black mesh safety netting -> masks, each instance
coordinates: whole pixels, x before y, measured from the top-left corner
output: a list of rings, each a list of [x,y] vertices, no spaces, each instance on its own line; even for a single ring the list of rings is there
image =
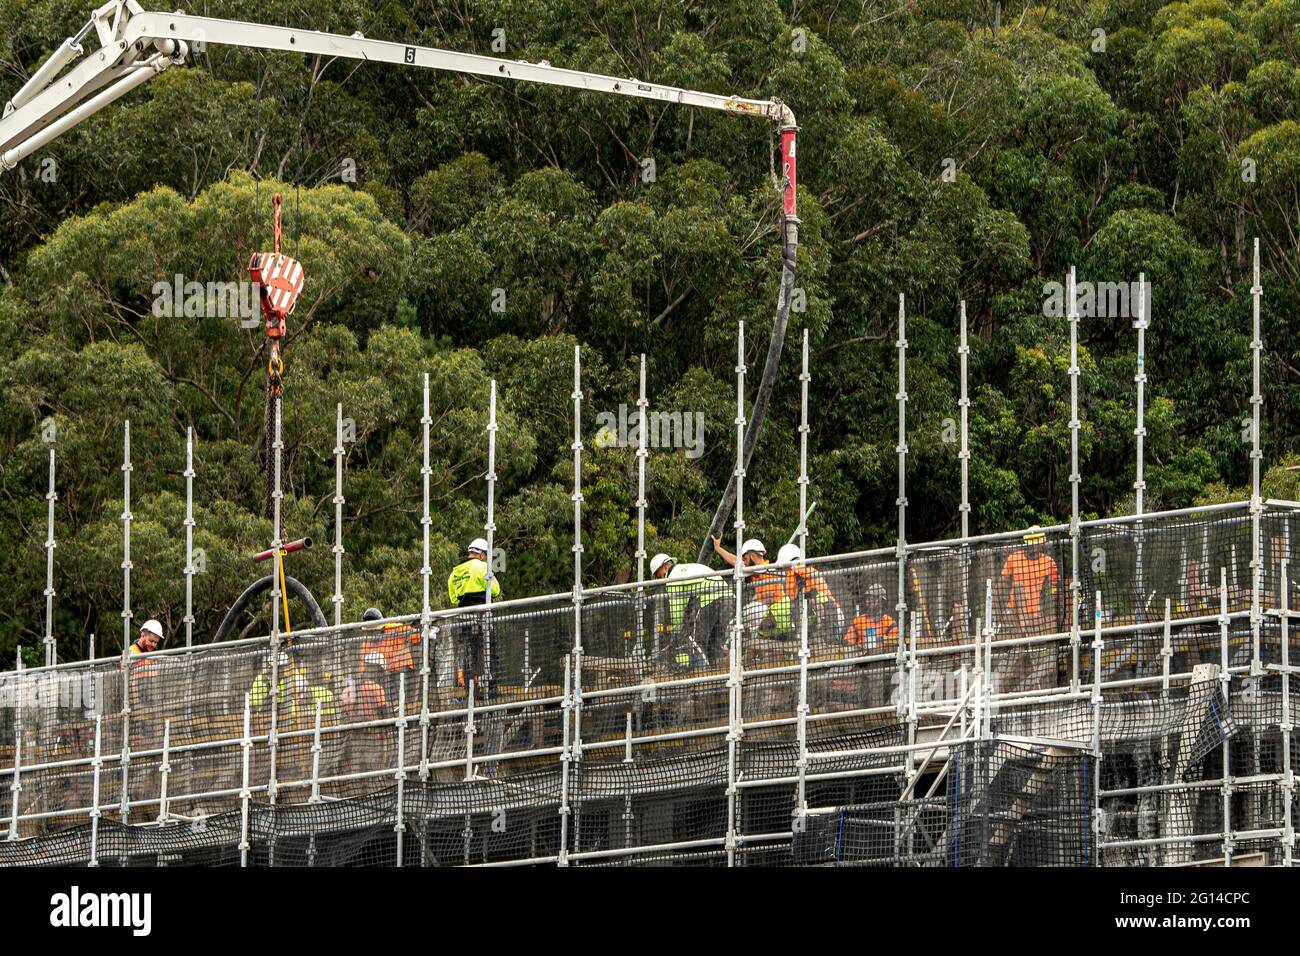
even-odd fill
[[[569,595],[433,615],[426,630],[417,617],[0,674],[0,832],[0,863],[89,862],[93,813],[96,861],[274,865],[396,864],[399,842],[403,864],[774,865],[820,862],[907,865],[963,865],[1169,862],[1221,853],[1227,829],[1254,846],[1288,817],[1279,775],[1293,749],[1283,735],[1282,677],[1267,670],[1300,652],[1286,609],[1300,605],[1300,591],[1281,574],[1300,532],[1293,509],[1270,505],[1260,517],[1260,591],[1253,590],[1254,523],[1244,507],[1082,524],[1077,541],[1063,528],[909,546],[902,558],[888,550],[748,570],[738,593],[731,571]],[[955,736],[981,711],[998,748],[1024,747],[1047,762],[996,751],[981,758],[997,771],[988,781],[964,748],[939,758],[948,775],[930,796],[926,784],[899,800],[922,749],[966,699]],[[1096,738],[1102,761],[1078,766],[1101,796],[1087,855],[1067,838],[1078,808],[1054,782]],[[841,856],[817,851],[834,812]],[[1198,669],[1228,665],[1228,678],[1195,679]],[[1071,603],[1070,570],[1078,566],[1078,605]]]

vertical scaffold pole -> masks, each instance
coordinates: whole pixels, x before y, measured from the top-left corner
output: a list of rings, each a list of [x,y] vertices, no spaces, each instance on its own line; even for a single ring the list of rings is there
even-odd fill
[[[123,463],[121,467],[123,475],[124,503],[121,518],[123,525],[123,560],[121,566],[123,573],[123,647],[129,646],[131,642],[132,614],[130,603],[130,583],[132,564],[130,558],[130,536],[132,516],[131,511],[131,486],[130,477],[132,469],[130,451],[130,421],[125,420],[124,427]]]
[[[1220,629],[1220,677],[1223,706],[1230,707],[1229,634],[1228,586],[1227,568],[1221,568],[1219,625]],[[1231,829],[1231,801],[1232,787],[1229,737],[1223,736],[1222,742],[1222,825],[1224,866],[1231,866],[1233,851]]]
[[[573,736],[571,744],[572,763],[580,764],[582,757],[582,735],[581,728],[583,703],[582,686],[583,647],[582,640],[582,557],[584,549],[582,541],[582,458],[583,444],[581,438],[582,404],[580,346],[574,345],[573,394],[574,433],[572,446],[574,471],[572,500],[574,509],[574,542],[572,548],[574,557],[573,604],[574,643],[572,651],[573,663]]]
[[[647,504],[645,493],[645,481],[647,449],[648,415],[646,356],[643,352],[640,356],[639,381],[639,391],[637,403],[638,415],[638,432],[637,463],[638,477],[636,506],[637,510],[637,548],[635,554],[637,565],[637,582],[645,581],[645,565],[647,554],[645,544],[645,523]]]
[[[421,427],[422,431],[422,515],[421,519],[422,539],[422,556],[421,577],[422,585],[421,630],[422,643],[427,646],[432,637],[430,630],[431,621],[430,508],[430,427],[432,423],[430,412],[430,389],[428,373],[424,373],[423,382]],[[448,686],[455,686],[456,665],[452,657],[454,652],[450,640],[445,650],[439,647],[434,648],[435,665],[438,669],[438,685],[447,682]],[[427,718],[422,716],[422,757],[427,758]],[[423,693],[427,699],[427,675],[424,679],[426,689]],[[427,766],[421,772],[427,774]]]
[[[343,597],[342,592],[342,563],[345,550],[343,543],[343,510],[345,503],[343,488],[344,453],[343,438],[343,418],[342,403],[336,403],[336,442],[333,451],[335,462],[335,491],[332,501],[334,505],[334,543],[331,550],[334,558],[334,586],[332,600],[334,613],[335,641],[340,637],[338,631],[341,627]]]
[[[11,809],[8,840],[18,840],[19,813],[20,807],[23,725],[22,717],[25,697],[21,648],[19,647],[16,653],[15,673],[17,689],[17,702],[14,725],[15,729],[13,767],[13,773],[10,786],[11,796]]]
[[[495,573],[495,494],[496,474],[495,469],[497,424],[496,411],[496,381],[491,379],[490,386],[487,432],[488,436],[488,464],[486,477],[487,489],[487,510],[484,528],[488,547],[485,596],[486,611],[483,616],[484,664],[485,678],[482,683],[485,701],[490,699],[494,681],[492,670],[494,636],[491,618],[492,589]]]
[[[795,808],[795,832],[802,832],[806,824],[807,809],[806,788],[807,748],[807,720],[809,712],[808,695],[808,668],[809,656],[807,601],[806,594],[800,593],[800,649],[799,694],[797,712],[798,755],[797,764],[798,781]]]
[[[159,768],[160,776],[160,792],[159,811],[157,822],[162,825],[167,822],[169,815],[169,801],[168,790],[170,770],[170,719],[164,719],[164,727],[161,760]]]
[[[961,566],[963,622],[963,627],[968,626],[970,620],[969,589],[970,555],[969,538],[970,533],[969,466],[971,455],[969,448],[969,428],[968,415],[970,403],[968,392],[968,365],[970,350],[968,340],[968,323],[966,303],[963,299],[960,304],[959,381],[959,414],[960,446],[959,455],[961,495],[959,509],[961,525],[962,549]]]
[[[272,622],[270,640],[270,689],[268,697],[270,716],[268,743],[269,776],[267,796],[270,804],[275,805],[277,798],[277,782],[279,687],[279,653],[281,642],[280,608],[283,597],[281,582],[283,563],[282,547],[283,505],[282,470],[283,464],[282,403],[276,401],[275,408],[273,455],[273,552],[276,562],[272,570]]]
[[[897,496],[896,503],[898,511],[897,528],[897,590],[896,619],[899,632],[896,658],[900,691],[898,703],[898,715],[901,720],[905,714],[905,659],[907,630],[909,626],[906,581],[907,548],[906,539],[906,461],[907,457],[906,428],[906,352],[907,348],[906,329],[905,296],[899,293],[897,352],[898,356],[897,377],[898,388],[896,393],[898,422],[896,451],[898,456]]]
[[[186,506],[184,524],[185,532],[186,564],[184,572],[185,580],[185,614],[183,620],[185,631],[185,643],[187,648],[193,646],[193,577],[195,573],[193,562],[193,531],[196,524],[193,515],[193,481],[195,474],[193,463],[193,426],[187,428],[186,457],[186,467],[184,473],[186,492]]]
[[[406,741],[406,675],[404,671],[399,677],[399,719],[397,727],[397,765],[395,774],[396,794],[396,816],[394,827],[396,838],[396,867],[403,867],[405,825],[404,814],[404,795],[406,775],[405,769]]]
[[[92,805],[90,815],[91,824],[90,847],[88,867],[97,867],[98,836],[100,813],[99,804],[102,761],[102,715],[97,715],[95,721],[94,756],[92,762]]]
[[[246,692],[244,700],[242,751],[242,785],[239,795],[241,807],[241,825],[239,849],[240,853],[240,867],[248,867],[249,841],[250,783],[250,766],[252,745],[251,730],[251,712],[250,695]]]
[[[1295,792],[1295,780],[1291,760],[1292,747],[1291,742],[1292,725],[1290,687],[1292,678],[1290,670],[1289,647],[1289,582],[1288,563],[1284,558],[1280,568],[1280,581],[1279,618],[1281,649],[1281,719],[1280,734],[1282,743],[1283,823],[1283,843],[1284,865],[1292,866],[1295,832],[1292,806]]]
[[[1080,483],[1079,456],[1079,435],[1080,425],[1078,399],[1079,395],[1078,328],[1079,317],[1077,305],[1076,269],[1072,265],[1068,275],[1068,288],[1070,343],[1070,362],[1068,372],[1070,380],[1071,412],[1069,425],[1071,436],[1071,461],[1069,479],[1071,490],[1071,516],[1070,520],[1071,564],[1070,598],[1071,602],[1071,692],[1077,694],[1080,689],[1080,657],[1081,635],[1080,619],[1081,587],[1079,568],[1080,535],[1079,496]]]
[[[466,692],[466,718],[463,730],[465,738],[465,759],[464,780],[468,782],[474,779],[474,744],[477,728],[475,721],[475,715],[477,679],[472,677],[467,681]]]
[[[132,613],[130,605],[130,584],[132,565],[130,557],[131,507],[131,488],[130,421],[124,420],[123,477],[124,503],[122,515],[123,529],[123,608],[122,612],[123,624],[122,670],[123,678],[122,725],[122,743],[120,753],[121,792],[120,799],[120,814],[122,823],[127,823],[129,816],[129,781],[131,716],[129,648],[131,644]]]
[[[321,736],[323,701],[317,700],[315,708],[313,738],[311,751],[312,755],[311,786],[308,803],[312,804],[320,802],[320,761],[322,750]]]
[[[57,657],[55,639],[53,635],[53,606],[55,591],[53,582],[55,541],[55,503],[57,499],[55,479],[55,452],[52,444],[49,453],[47,504],[47,531],[45,545],[46,555],[45,620],[44,648],[46,667],[52,667],[57,663]]]
[[[1146,344],[1145,334],[1148,327],[1149,317],[1147,304],[1149,295],[1144,273],[1140,273],[1139,283],[1139,310],[1136,324],[1137,334],[1137,350],[1135,380],[1136,389],[1135,462],[1135,514],[1138,519],[1134,526],[1136,601],[1136,620],[1141,623],[1145,616],[1145,601],[1143,555],[1144,537],[1142,519],[1145,504],[1144,455],[1145,424]]]
[[[1093,673],[1091,700],[1093,711],[1093,728],[1091,746],[1094,763],[1092,778],[1092,812],[1093,858],[1100,863],[1101,853],[1099,846],[1102,835],[1102,820],[1099,800],[1102,753],[1101,746],[1102,669],[1103,649],[1102,624],[1102,594],[1098,589],[1094,595],[1094,638],[1092,643]]]
[[[1261,468],[1262,456],[1260,435],[1262,398],[1261,371],[1262,338],[1261,331],[1261,303],[1262,291],[1260,271],[1260,245],[1258,237],[1254,241],[1252,299],[1252,448],[1251,452],[1252,472],[1251,514],[1252,542],[1251,634],[1252,648],[1251,674],[1262,673],[1260,639],[1262,615],[1261,597],[1263,561],[1261,533],[1261,518],[1263,507],[1261,493]]]
[[[646,356],[643,352],[640,356],[639,379],[639,390],[637,404],[638,413],[637,482],[637,546],[635,554],[637,565],[637,583],[644,582],[646,569],[645,522],[648,503],[646,496],[646,467],[648,455],[648,409]],[[648,655],[645,637],[645,587],[637,587],[634,658],[642,659]]]
[[[569,802],[571,747],[572,679],[572,663],[570,655],[566,655],[564,661],[562,707],[562,742],[560,755],[561,769],[561,780],[559,813],[560,817],[560,834],[557,855],[557,866],[568,866],[568,842],[570,807]]]
[[[430,770],[429,765],[429,743],[431,723],[430,702],[430,688],[431,666],[430,661],[431,645],[437,641],[437,628],[422,625],[423,636],[421,643],[421,667],[420,671],[421,691],[420,727],[421,731],[419,775],[421,782],[427,782]]]
[[[742,734],[741,686],[743,675],[743,624],[744,582],[743,544],[745,531],[744,512],[744,436],[746,425],[744,404],[746,371],[744,326],[743,321],[738,323],[736,379],[736,456],[734,468],[736,491],[735,548],[736,560],[734,570],[735,604],[732,640],[729,650],[728,709],[729,714],[728,747],[728,785],[727,789],[728,823],[726,838],[727,866],[735,867],[738,830],[738,798],[739,751]]]
[[[809,418],[809,388],[811,378],[809,364],[809,330],[805,327],[802,338],[801,371],[799,378],[801,386],[800,423],[799,427],[800,441],[799,508],[798,543],[801,563],[807,560],[808,516],[807,491],[809,483],[808,470],[808,440],[810,431]]]

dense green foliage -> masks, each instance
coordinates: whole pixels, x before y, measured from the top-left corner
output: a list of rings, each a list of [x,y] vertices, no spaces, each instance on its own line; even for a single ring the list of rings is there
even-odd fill
[[[132,608],[177,631],[183,611],[183,481],[185,428],[196,431],[196,541],[207,561],[194,586],[202,639],[255,572],[247,557],[271,538],[262,506],[264,338],[229,318],[158,318],[151,310],[155,282],[237,280],[250,252],[269,246],[270,194],[285,191],[286,251],[304,261],[309,281],[286,350],[285,472],[288,534],[331,540],[335,403],[356,423],[347,447],[345,613],[419,608],[421,373],[431,377],[434,590],[484,520],[488,380],[500,383],[498,524],[507,596],[565,588],[571,580],[571,359],[575,342],[584,352],[584,530],[589,581],[627,580],[635,564],[635,455],[592,441],[596,414],[635,402],[638,353],[647,352],[653,407],[705,414],[704,456],[663,449],[650,455],[650,547],[693,556],[733,461],[735,323],[745,320],[753,370],[767,347],[780,267],[768,129],[762,123],[659,104],[378,66],[210,47],[0,178],[0,569],[14,590],[0,614],[0,654],[38,643],[43,627],[46,419],[57,427],[57,634],[65,657],[93,630],[110,650],[121,635],[122,418],[132,423]],[[797,524],[798,341],[807,326],[812,350],[811,535],[817,554],[886,543],[894,532],[897,294],[908,300],[909,538],[946,537],[957,527],[957,315],[964,297],[972,323],[971,492],[974,528],[992,530],[1069,516],[1068,324],[1045,308],[1045,286],[1077,264],[1081,282],[1153,282],[1146,440],[1148,509],[1178,507],[1235,494],[1249,479],[1250,242],[1260,236],[1265,270],[1264,454],[1275,465],[1295,450],[1300,309],[1300,0],[1101,0],[1017,9],[975,0],[839,2],[584,0],[262,4],[232,0],[195,11],[490,53],[494,30],[504,30],[505,56],[789,102],[801,120],[800,294],[776,395],[746,486],[749,530],[779,544]],[[1083,511],[1104,515],[1132,508],[1136,339],[1127,316],[1081,320]],[[80,0],[0,0],[0,82],[6,97],[90,11]],[[321,546],[289,562],[328,607],[333,557]],[[1289,471],[1273,470],[1266,490],[1293,497]]]

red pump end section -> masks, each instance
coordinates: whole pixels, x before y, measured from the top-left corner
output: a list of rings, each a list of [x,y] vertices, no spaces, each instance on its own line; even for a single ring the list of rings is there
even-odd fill
[[[796,140],[797,128],[786,128],[781,131],[781,145],[782,163],[785,182],[783,198],[784,213],[788,217],[797,217],[797,175]]]

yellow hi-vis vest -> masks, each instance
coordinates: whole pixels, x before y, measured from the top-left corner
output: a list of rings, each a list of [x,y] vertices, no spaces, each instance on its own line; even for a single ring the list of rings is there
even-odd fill
[[[668,583],[665,588],[669,596],[669,624],[674,631],[680,627],[691,598],[698,595],[701,610],[729,591],[729,587],[713,569],[705,565],[696,563],[675,564],[668,574]],[[695,580],[675,581],[675,579],[695,577]],[[711,574],[706,578],[696,577],[705,574]]]
[[[487,563],[480,559],[471,558],[454,567],[448,578],[448,594],[452,606],[460,606],[465,596],[485,594],[487,587]],[[497,599],[502,593],[495,575],[492,580],[492,596]]]

